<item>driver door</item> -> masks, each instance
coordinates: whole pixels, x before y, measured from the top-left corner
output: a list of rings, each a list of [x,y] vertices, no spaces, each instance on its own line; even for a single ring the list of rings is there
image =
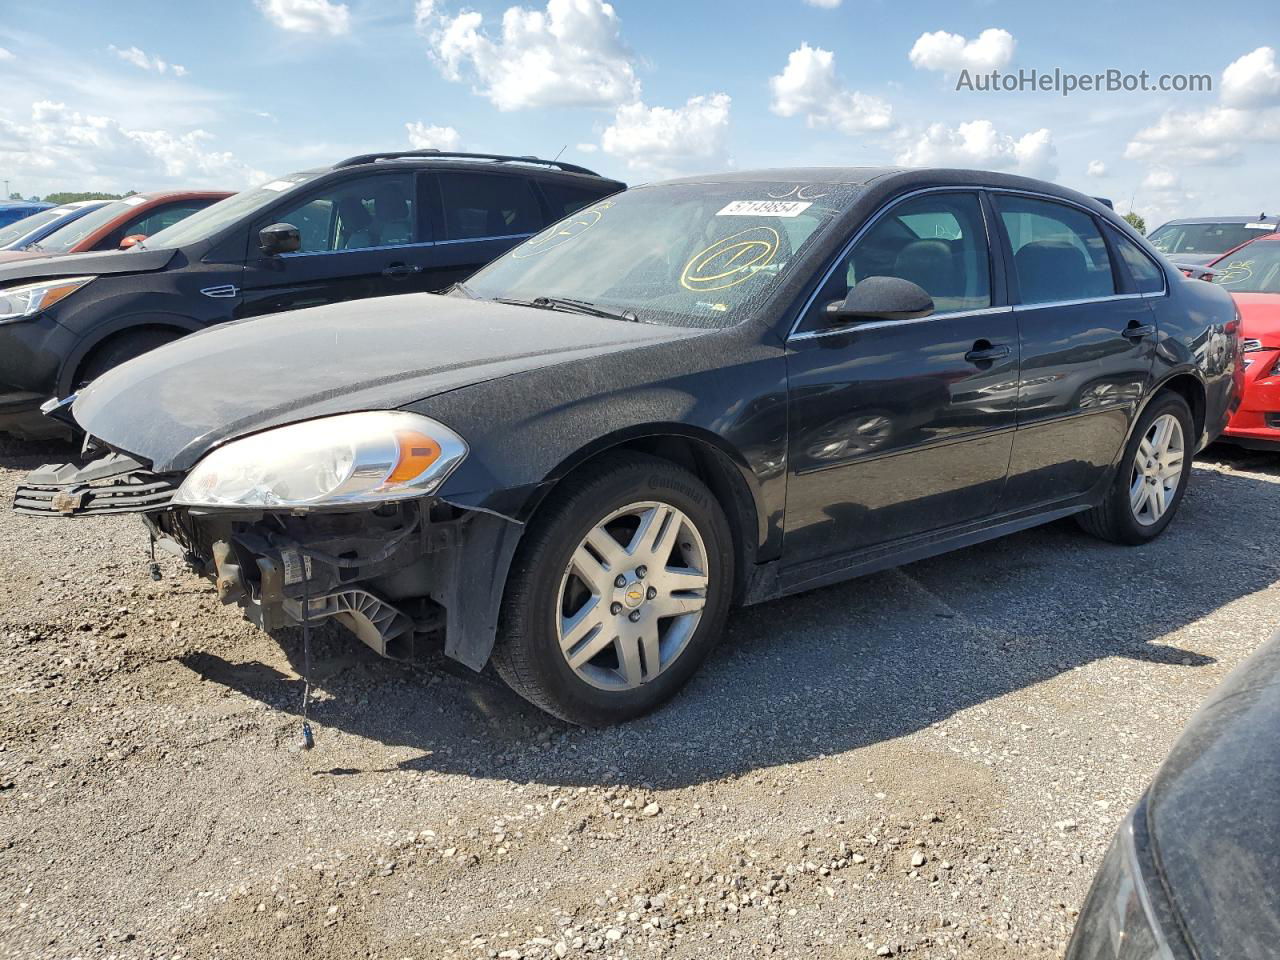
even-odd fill
[[[392,171],[331,183],[286,208],[276,210],[252,228],[243,284],[243,299],[237,318],[370,297],[413,292],[427,288],[421,286],[431,249],[430,222],[419,199],[419,177],[412,171]],[[265,257],[258,248],[258,230],[274,222],[288,222],[299,229],[302,243],[298,252]]]
[[[839,556],[989,516],[998,508],[1005,482],[1016,421],[1018,342],[1015,319],[1003,296],[1003,275],[994,272],[983,201],[975,191],[925,193],[895,203],[879,214],[856,242],[841,254],[787,343],[790,408],[789,470],[784,555],[785,565]],[[875,275],[900,277],[922,286],[935,301],[935,313],[927,318],[831,325],[824,308],[843,298],[856,281]]]

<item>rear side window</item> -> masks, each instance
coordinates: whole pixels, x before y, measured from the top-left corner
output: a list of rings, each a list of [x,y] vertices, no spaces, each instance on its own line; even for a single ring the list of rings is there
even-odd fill
[[[1163,272],[1155,262],[1135,244],[1117,230],[1109,229],[1108,231],[1113,245],[1134,283],[1136,292],[1143,293],[1155,293],[1163,291],[1165,287],[1165,277]]]
[[[1116,290],[1106,244],[1093,217],[1078,209],[1054,202],[1018,196],[998,195],[995,200],[1013,252],[1013,264],[1022,303],[1029,304],[1112,296]]]
[[[437,175],[441,191],[446,239],[464,240],[527,234],[537,231],[542,225],[541,212],[531,184],[526,178],[504,175],[455,172],[442,172]]]
[[[552,221],[558,220],[575,212],[591,204],[612,192],[611,190],[592,189],[574,185],[555,182],[542,181],[539,185],[548,204]]]

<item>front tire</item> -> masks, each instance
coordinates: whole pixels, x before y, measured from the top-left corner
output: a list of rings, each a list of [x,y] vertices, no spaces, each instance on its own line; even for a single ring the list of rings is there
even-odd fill
[[[1111,487],[1100,505],[1078,516],[1080,525],[1088,532],[1103,539],[1133,545],[1147,543],[1162,533],[1173,519],[1189,482],[1195,439],[1193,418],[1186,402],[1180,395],[1169,392],[1157,396],[1142,413],[1124,452]]]
[[[518,550],[505,591],[493,661],[500,676],[520,695],[545,711],[576,725],[599,726],[621,722],[647,713],[673,696],[690,678],[720,637],[731,599],[734,570],[732,540],[725,514],[708,488],[694,474],[666,461],[630,453],[611,455],[566,480],[536,516]]]

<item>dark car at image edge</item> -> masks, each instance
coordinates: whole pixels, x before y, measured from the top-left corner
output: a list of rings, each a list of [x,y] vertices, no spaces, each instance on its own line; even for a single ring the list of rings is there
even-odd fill
[[[1065,960],[1261,960],[1280,954],[1280,887],[1274,879],[1280,858],[1280,638],[1278,632],[1228,676],[1193,716],[1142,797],[1121,825],[1082,907]]]
[[[420,637],[441,639],[447,655],[477,670],[490,661],[516,691],[545,710],[579,724],[617,722],[652,709],[686,683],[719,636],[727,609],[817,587],[1069,516],[1105,540],[1145,544],[1168,527],[1188,486],[1192,454],[1220,434],[1236,404],[1242,368],[1237,312],[1222,288],[1185,279],[1110,210],[1085,196],[1038,180],[975,171],[799,168],[706,176],[634,188],[581,210],[516,247],[446,294],[361,300],[224,326],[173,343],[106,374],[50,414],[75,417],[101,459],[39,469],[16,491],[15,510],[46,517],[140,512],[155,542],[215,581],[220,597],[268,629],[333,617],[385,656],[407,657]]]
[[[573,164],[536,158],[426,150],[359,155],[328,166],[275,179],[210,206],[122,252],[82,254],[0,265],[0,431],[28,437],[65,432],[65,426],[40,416],[39,407],[51,398],[63,397],[110,369],[162,344],[218,323],[333,302],[445,288],[563,215],[625,187]]]

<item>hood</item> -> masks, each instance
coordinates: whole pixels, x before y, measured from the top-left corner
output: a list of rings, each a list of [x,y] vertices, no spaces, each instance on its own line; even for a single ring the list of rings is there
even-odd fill
[[[1247,339],[1258,339],[1264,347],[1280,347],[1280,294],[1260,293],[1233,293],[1232,296],[1240,312],[1242,320],[1242,336]]]
[[[164,268],[175,257],[176,249],[95,252],[81,254],[59,255],[19,252],[21,258],[12,258],[15,262],[0,261],[0,287],[48,277],[118,274],[150,272]]]
[[[1165,887],[1191,935],[1198,956],[1209,957],[1271,956],[1280,937],[1280,912],[1276,908],[1275,866],[1280,858],[1280,637],[1279,633],[1231,673],[1193,717],[1155,778],[1147,800],[1147,822]]]
[[[1176,266],[1182,265],[1195,266],[1204,266],[1224,255],[1219,251],[1218,253],[1198,254],[1188,254],[1180,253],[1163,255]]]
[[[644,324],[423,293],[361,300],[261,317],[216,327],[166,345],[103,375],[80,393],[71,409],[77,421],[90,435],[149,463],[158,472],[183,471],[218,443],[272,426],[338,413],[394,408],[458,388],[539,367],[697,335],[704,331]]]
[[[33,250],[8,250],[0,251],[0,265],[52,256],[59,256],[62,254],[50,253]]]

